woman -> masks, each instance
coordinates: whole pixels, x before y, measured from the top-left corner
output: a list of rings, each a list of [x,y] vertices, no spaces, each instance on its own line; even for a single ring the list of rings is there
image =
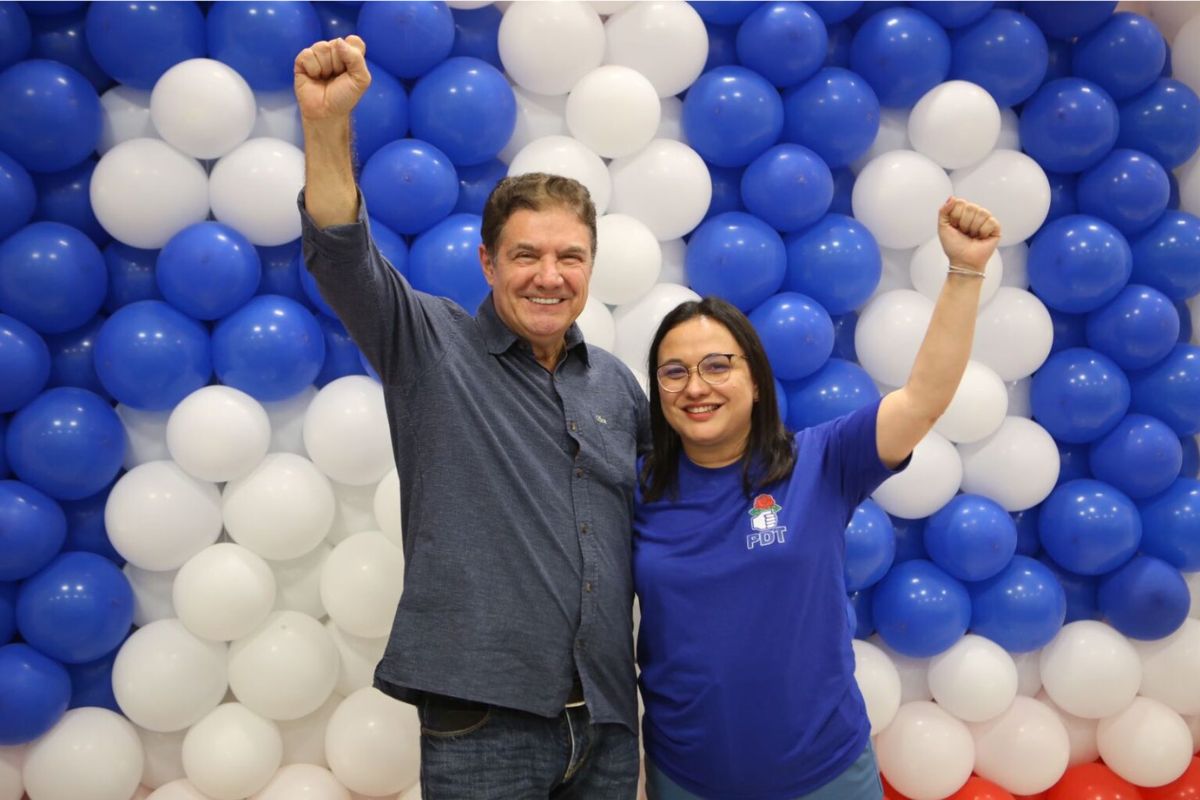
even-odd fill
[[[986,210],[952,196],[939,211],[938,233],[951,267],[907,383],[875,404],[793,435],[780,424],[771,371],[761,343],[744,314],[715,297],[680,305],[663,320],[650,349],[653,450],[643,462],[635,515],[634,573],[642,614],[638,645],[649,797],[654,800],[743,798],[749,800],[862,800],[882,797],[864,704],[856,685],[843,575],[844,531],[856,506],[905,461],[951,401],[969,357],[983,271],[999,240],[1000,225]]]

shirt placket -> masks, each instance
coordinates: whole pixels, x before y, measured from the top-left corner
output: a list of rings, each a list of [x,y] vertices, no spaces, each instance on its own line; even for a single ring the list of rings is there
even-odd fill
[[[591,483],[594,479],[593,470],[599,442],[589,442],[597,433],[588,427],[589,418],[579,402],[575,392],[571,391],[570,380],[561,369],[556,378],[555,385],[564,408],[568,434],[577,445],[572,470],[572,498],[577,538],[579,543],[582,563],[580,621],[574,644],[576,665],[587,694],[591,648],[590,633],[596,613],[597,594],[599,590],[598,559],[595,525],[592,516]]]

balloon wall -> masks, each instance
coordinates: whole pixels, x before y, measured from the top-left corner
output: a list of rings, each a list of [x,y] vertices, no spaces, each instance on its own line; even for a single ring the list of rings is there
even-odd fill
[[[589,341],[612,351],[645,380],[646,349],[658,321],[681,300],[720,294],[747,312],[763,337],[792,427],[810,426],[870,403],[905,381],[946,271],[935,233],[935,209],[953,192],[989,207],[1005,231],[984,285],[972,362],[950,409],[915,451],[911,465],[858,508],[846,532],[848,605],[861,688],[889,798],[924,799],[1200,797],[1200,344],[1200,4],[1184,3],[565,2],[0,3],[0,800],[173,800],[417,798],[419,746],[415,712],[370,687],[403,583],[399,498],[381,390],[299,261],[297,194],[303,184],[303,140],[290,88],[293,56],[317,38],[363,35],[375,81],[354,113],[359,178],[382,252],[416,286],[474,308],[487,293],[476,259],[483,199],[503,175],[537,170],[569,174],[589,187],[601,218],[591,297],[579,323]]]

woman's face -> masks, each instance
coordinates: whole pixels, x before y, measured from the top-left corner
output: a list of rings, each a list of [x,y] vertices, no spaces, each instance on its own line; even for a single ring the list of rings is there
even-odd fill
[[[658,348],[657,367],[675,363],[691,370],[684,388],[677,392],[668,392],[659,386],[660,404],[667,423],[680,435],[685,453],[698,465],[711,467],[722,466],[738,460],[744,452],[750,431],[752,410],[758,394],[742,349],[725,326],[709,317],[701,316],[687,320],[669,331]],[[725,380],[717,385],[709,384],[700,375],[696,365],[712,354],[734,354]]]

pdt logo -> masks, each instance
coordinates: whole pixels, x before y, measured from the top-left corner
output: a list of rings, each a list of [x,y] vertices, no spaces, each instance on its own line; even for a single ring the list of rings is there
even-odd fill
[[[770,494],[760,494],[753,500],[753,507],[747,512],[751,518],[752,532],[746,536],[746,545],[748,550],[786,542],[787,528],[779,525],[778,514],[782,509]]]

